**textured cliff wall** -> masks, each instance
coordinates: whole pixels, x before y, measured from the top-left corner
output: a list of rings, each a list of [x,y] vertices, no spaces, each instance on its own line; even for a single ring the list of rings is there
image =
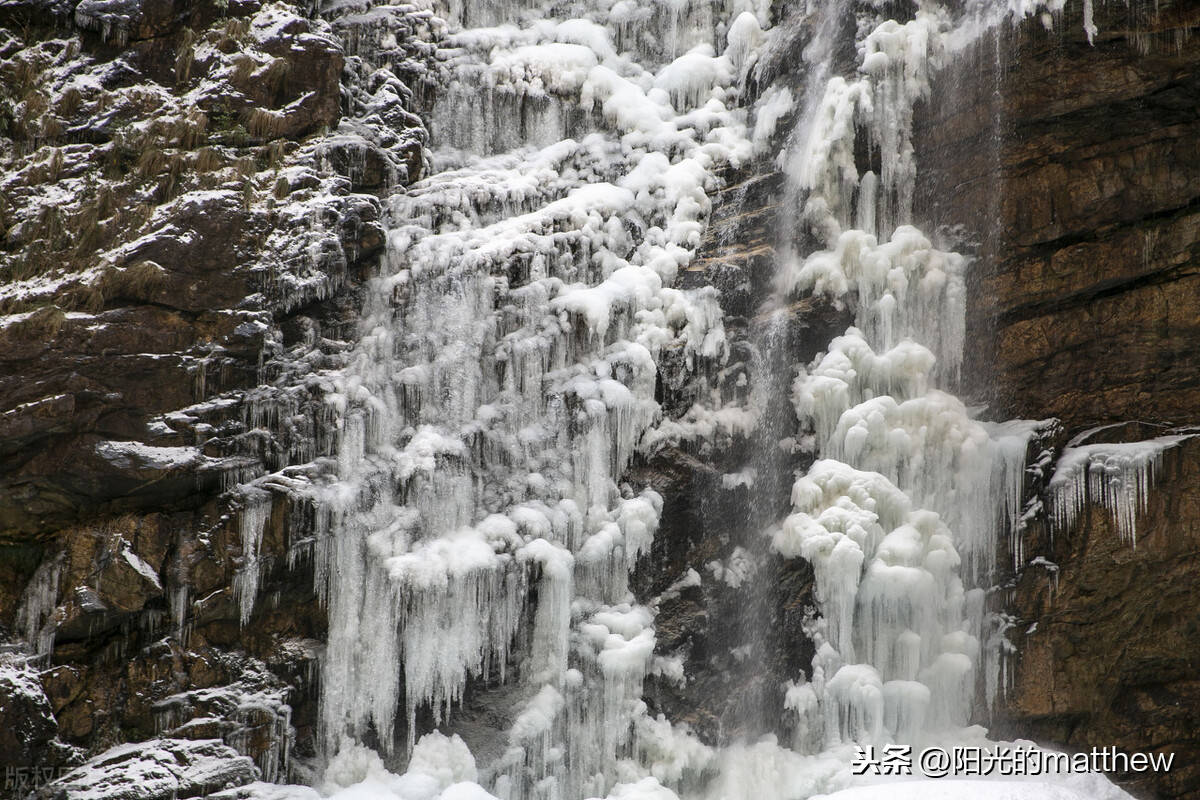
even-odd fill
[[[0,3],[0,502],[0,640],[17,658],[0,662],[0,768],[65,766],[115,743],[168,735],[183,740],[217,739],[253,759],[264,778],[282,778],[285,753],[310,751],[315,698],[313,668],[326,621],[315,599],[302,517],[285,500],[222,493],[240,481],[322,453],[315,429],[324,411],[311,376],[338,363],[357,322],[357,288],[382,251],[381,194],[421,172],[425,131],[408,109],[412,94],[387,65],[366,64],[347,47],[358,31],[343,17],[320,18],[288,3],[89,0],[65,3],[13,0]],[[184,765],[223,755],[226,766],[194,787],[181,778],[153,790],[186,795],[253,778],[249,761],[182,743],[163,758]],[[7,790],[28,790],[37,777],[18,771]],[[35,651],[40,675],[18,665]],[[412,54],[397,45],[395,62]]]
[[[925,216],[956,230],[979,254],[971,274],[965,383],[997,419],[1058,417],[1063,427],[1042,466],[1051,467],[1062,444],[1096,426],[1116,425],[1091,435],[1090,442],[1144,440],[1200,421],[1200,52],[1200,3],[1098,5],[1094,43],[1087,42],[1077,3],[1048,31],[1034,18],[968,53],[971,66],[943,79],[921,122],[919,203]],[[1011,687],[995,712],[996,731],[1069,747],[1109,746],[1176,753],[1176,766],[1167,776],[1123,776],[1141,796],[1200,797],[1195,719],[1200,719],[1200,661],[1195,610],[1200,599],[1195,535],[1200,528],[1200,449],[1192,442],[1167,450],[1141,521],[1136,548],[1124,541],[1093,488],[1085,512],[1066,529],[1048,523],[1046,493],[1032,505],[1022,569],[1012,580],[1010,639],[1016,646]]]
[[[1180,3],[1100,9],[1094,46],[1087,44],[1075,5],[1050,33],[1034,18],[1003,34],[998,52],[993,38],[966,55],[966,63],[943,81],[924,118],[923,166],[918,193],[934,223],[965,225],[981,256],[972,272],[971,345],[966,364],[967,382],[987,393],[999,417],[1057,416],[1071,428],[1138,418],[1190,422],[1200,407],[1194,305],[1200,280],[1196,267],[1200,192],[1200,50],[1196,46],[1197,4]]]
[[[1195,722],[1200,711],[1200,622],[1194,610],[1200,600],[1200,523],[1200,444],[1194,440],[1166,454],[1158,483],[1141,518],[1136,549],[1122,541],[1109,511],[1093,504],[1065,536],[1061,533],[1036,551],[1058,567],[1055,571],[1036,567],[1025,570],[1016,584],[1011,609],[1019,621],[1009,637],[1018,647],[1012,684],[998,713],[1003,731],[1079,749],[1114,746],[1129,752],[1152,751],[1176,754],[1171,772],[1157,776],[1123,775],[1127,789],[1142,797],[1196,797],[1200,781],[1195,755],[1200,749],[1200,735]]]

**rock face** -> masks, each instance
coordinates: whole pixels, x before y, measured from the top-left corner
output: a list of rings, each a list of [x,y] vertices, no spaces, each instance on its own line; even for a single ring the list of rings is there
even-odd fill
[[[49,768],[55,776],[111,745],[163,736],[158,768],[132,750],[92,765],[79,786],[107,795],[135,769],[152,771],[154,796],[196,796],[255,779],[287,779],[287,755],[312,753],[316,692],[311,678],[326,624],[314,590],[305,523],[284,500],[223,493],[247,478],[322,454],[313,430],[323,408],[311,374],[337,365],[355,328],[358,289],[383,250],[382,195],[420,176],[426,131],[409,109],[413,94],[386,64],[367,63],[345,45],[362,40],[353,18],[315,16],[293,4],[235,0],[13,0],[0,5],[0,481],[0,650],[39,667],[38,692],[28,690],[30,671],[0,671],[0,769]],[[422,55],[414,31],[396,24],[389,59],[413,71]],[[46,782],[47,774],[21,772],[28,790]]]
[[[1158,482],[1140,522],[1136,549],[1121,540],[1110,512],[1093,504],[1066,535],[1059,535],[1043,552],[1058,570],[1027,568],[1017,581],[1012,610],[1020,621],[1010,638],[1018,648],[1017,668],[1002,711],[1003,729],[1039,740],[1080,748],[1115,746],[1127,752],[1152,751],[1175,755],[1175,764],[1166,775],[1124,775],[1129,790],[1140,796],[1195,797],[1200,783],[1200,770],[1191,757],[1200,747],[1200,733],[1195,724],[1200,705],[1200,619],[1192,612],[1200,598],[1195,579],[1200,561],[1200,441],[1192,440],[1166,453]]]
[[[965,226],[957,232],[979,253],[971,274],[965,383],[997,419],[1058,417],[1063,427],[1056,446],[1096,426],[1109,425],[1107,441],[1134,441],[1200,421],[1200,161],[1200,48],[1200,5],[1179,1],[1157,5],[1097,6],[1098,34],[1089,46],[1075,5],[1050,34],[1032,19],[972,52],[976,65],[942,81],[921,120],[918,142],[920,213],[935,223]],[[1095,496],[1069,529],[1054,529],[1043,513],[1030,516],[1023,569],[1012,577],[1010,640],[1016,645],[1011,685],[994,713],[993,731],[1073,748],[1114,745],[1124,750],[1176,753],[1175,767],[1167,774],[1119,775],[1139,797],[1200,797],[1195,719],[1200,719],[1198,672],[1196,531],[1200,529],[1200,447],[1192,441],[1167,451],[1139,523],[1136,549],[1121,540],[1112,517]],[[1052,449],[1042,466],[1051,467],[1058,451]]]
[[[407,90],[394,76],[376,75],[369,97],[361,83],[346,98],[361,117],[342,118],[340,77],[362,65],[347,61],[329,23],[304,18],[287,6],[243,3],[223,11],[213,4],[80,4],[67,28],[61,19],[19,4],[0,8],[0,23],[13,26],[5,47],[6,138],[0,300],[0,393],[1,473],[0,534],[41,533],[93,512],[192,507],[238,465],[196,461],[200,456],[144,451],[125,459],[99,447],[104,438],[167,447],[204,445],[210,458],[254,450],[254,443],[217,446],[211,433],[226,442],[254,428],[229,419],[228,409],[201,408],[166,421],[162,416],[239,387],[268,383],[286,370],[296,342],[325,356],[347,332],[335,299],[369,266],[382,245],[379,197],[361,191],[416,178],[423,132],[417,119],[403,110]],[[351,169],[350,151],[374,169]],[[310,136],[341,127],[335,137]]]
[[[56,733],[55,721],[38,674],[26,666],[0,661],[0,747],[16,765],[27,766],[47,761],[50,744]]]
[[[964,362],[969,386],[985,394],[1000,417],[1059,417],[1070,428],[1139,418],[1191,423],[1200,407],[1200,357],[1194,345],[1200,335],[1192,309],[1200,289],[1200,189],[1200,54],[1194,46],[1176,46],[1200,26],[1200,11],[1194,3],[1162,4],[1158,15],[1149,6],[1098,14],[1095,46],[1088,45],[1077,16],[1068,14],[1053,35],[1032,19],[1001,38],[997,57],[995,41],[982,44],[971,55],[979,69],[962,71],[942,84],[923,119],[918,195],[934,223],[964,225],[981,249],[972,274],[969,349]]]
[[[71,797],[92,796],[123,800],[171,800],[175,798],[200,797],[254,780],[257,774],[253,762],[217,740],[199,740],[158,739],[148,742],[119,746],[67,773],[55,784],[44,789],[37,796],[46,800],[66,800]],[[131,781],[130,765],[136,765],[136,780]]]

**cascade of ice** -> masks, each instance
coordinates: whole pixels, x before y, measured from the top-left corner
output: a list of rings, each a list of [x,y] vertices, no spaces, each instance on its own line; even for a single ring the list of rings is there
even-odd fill
[[[435,58],[439,89],[429,113],[434,174],[391,199],[389,240],[382,273],[369,285],[360,343],[347,368],[325,377],[325,393],[337,427],[337,458],[306,491],[320,507],[316,558],[328,608],[330,634],[322,672],[321,722],[330,756],[349,738],[375,742],[382,751],[412,751],[420,713],[445,721],[470,685],[513,685],[519,708],[501,753],[484,771],[495,792],[506,797],[581,797],[605,792],[615,783],[653,651],[652,611],[635,603],[626,583],[635,561],[650,545],[662,506],[654,491],[634,492],[619,481],[635,447],[659,413],[654,397],[657,355],[666,347],[681,347],[697,370],[726,356],[721,314],[713,290],[679,291],[670,285],[698,244],[717,168],[749,157],[745,112],[737,108],[737,77],[766,20],[764,6],[663,2],[646,9],[629,4],[459,4],[433,9],[447,21]],[[260,520],[244,525],[250,544]]]
[[[912,108],[964,33],[962,22],[930,0],[902,25],[844,0],[817,1],[776,30],[766,0],[451,2],[417,9],[436,18],[430,176],[389,198],[387,256],[367,290],[359,343],[344,368],[321,376],[337,451],[316,470],[267,479],[316,505],[315,561],[330,625],[321,678],[321,720],[331,790],[361,782],[405,798],[462,797],[460,781],[477,781],[502,800],[711,797],[804,796],[845,783],[848,743],[921,742],[967,726],[981,659],[983,591],[998,544],[1019,517],[1020,483],[1031,424],[982,424],[952,393],[962,357],[965,259],[913,228]],[[820,616],[809,621],[817,652],[811,671],[788,684],[779,716],[792,715],[791,748],[770,737],[713,748],[645,711],[642,680],[654,668],[654,613],[629,592],[628,574],[652,541],[663,507],[659,495],[621,482],[637,446],[758,428],[759,441],[772,446],[792,410],[812,430],[820,459],[792,485],[787,518],[752,520],[761,548],[813,563]],[[728,350],[715,291],[672,288],[698,246],[720,170],[763,154],[794,107],[797,121],[780,160],[801,227],[778,270],[776,301],[798,293],[825,294],[856,309],[855,324],[798,373],[790,397],[765,383],[755,387],[753,408],[700,408],[660,425],[655,393],[659,356],[677,348],[699,376],[723,363]],[[473,689],[506,692],[511,721],[479,765],[461,739],[418,730],[454,718],[456,705]],[[803,26],[812,29],[805,91],[774,82],[771,54]],[[257,582],[255,555],[268,507],[248,491],[240,597],[248,614]],[[784,495],[790,478],[769,454],[730,478]],[[752,547],[708,568],[732,587],[745,583],[757,556]],[[780,377],[782,350],[769,329],[758,342],[759,373]],[[855,141],[864,133],[881,168],[858,173]],[[364,742],[410,769],[391,777]],[[857,59],[847,72],[837,62],[849,36]],[[760,82],[756,106],[745,107],[750,79]],[[976,29],[986,15],[974,6],[963,14]]]
[[[793,512],[771,538],[774,549],[786,557],[802,556],[813,564],[821,613],[810,701],[799,686],[790,693],[799,730],[810,748],[828,747],[844,741],[918,743],[936,732],[960,728],[969,722],[981,656],[981,588],[991,574],[998,541],[1018,527],[1024,460],[1033,425],[990,426],[978,421],[949,390],[957,380],[963,350],[966,258],[937,246],[912,225],[915,166],[912,153],[913,106],[930,91],[930,78],[945,57],[955,22],[941,6],[922,2],[909,22],[884,20],[856,39],[857,71],[852,77],[833,76],[815,91],[783,156],[804,230],[817,248],[807,255],[793,253],[778,274],[777,289],[784,295],[811,291],[854,306],[856,323],[799,373],[792,392],[796,413],[815,433],[820,460],[793,486]],[[880,165],[880,172],[859,171],[855,140],[865,136]]]

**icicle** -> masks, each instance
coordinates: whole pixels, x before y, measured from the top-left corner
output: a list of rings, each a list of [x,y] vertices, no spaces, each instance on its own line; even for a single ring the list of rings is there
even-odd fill
[[[787,293],[806,290],[839,298],[854,291],[858,300],[855,323],[863,339],[876,351],[888,350],[904,339],[911,339],[928,348],[936,358],[936,377],[944,381],[958,377],[965,334],[965,259],[958,254],[937,250],[919,230],[903,225],[895,230],[890,241],[881,244],[865,232],[852,230],[839,234],[831,248],[808,256],[798,267],[781,275],[780,288]]]
[[[1094,37],[1099,33],[1098,28],[1094,22],[1094,17],[1093,0],[1083,0],[1083,28],[1087,37],[1089,44],[1094,46]]]
[[[55,613],[59,597],[59,586],[64,557],[62,553],[43,561],[37,568],[24,589],[15,619],[16,628],[39,656],[52,653],[58,624]]]
[[[1097,502],[1109,510],[1120,539],[1136,548],[1138,516],[1145,512],[1151,487],[1164,452],[1190,438],[1186,435],[1170,435],[1142,442],[1126,443],[1099,443],[1064,448],[1048,485],[1051,501],[1051,520],[1056,530],[1069,531],[1088,502]]]
[[[876,671],[870,666],[863,664],[848,664],[841,667],[828,681],[825,688],[827,693],[826,708],[826,742],[828,746],[844,743],[854,743],[869,745],[884,742],[884,697],[882,684]]]
[[[820,751],[824,743],[824,723],[820,705],[820,699],[812,684],[805,682],[802,675],[800,682],[787,682],[784,704],[784,708],[794,716],[792,724],[792,749],[805,754],[813,754]]]
[[[244,505],[240,513],[239,528],[242,550],[241,565],[234,577],[234,590],[238,599],[240,622],[243,626],[249,622],[251,617],[261,582],[261,564],[259,551],[264,529],[271,511],[271,493],[260,490],[247,490],[244,494]]]

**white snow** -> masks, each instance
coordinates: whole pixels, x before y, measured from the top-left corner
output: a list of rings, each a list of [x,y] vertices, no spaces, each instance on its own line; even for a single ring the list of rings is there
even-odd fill
[[[905,782],[890,782],[886,784],[850,788],[830,794],[816,796],[822,800],[957,800],[968,797],[978,800],[1091,800],[1093,796],[1062,785],[1044,782],[1027,781],[914,780]]]
[[[196,447],[157,447],[133,441],[109,441],[98,442],[95,446],[96,454],[124,469],[179,470],[194,467],[198,464],[210,460]]]
[[[68,772],[54,782],[56,789],[80,800],[106,800],[152,796],[195,795],[204,790],[245,783],[258,777],[258,772],[249,758],[238,754],[219,740],[158,739],[115,746]]]

